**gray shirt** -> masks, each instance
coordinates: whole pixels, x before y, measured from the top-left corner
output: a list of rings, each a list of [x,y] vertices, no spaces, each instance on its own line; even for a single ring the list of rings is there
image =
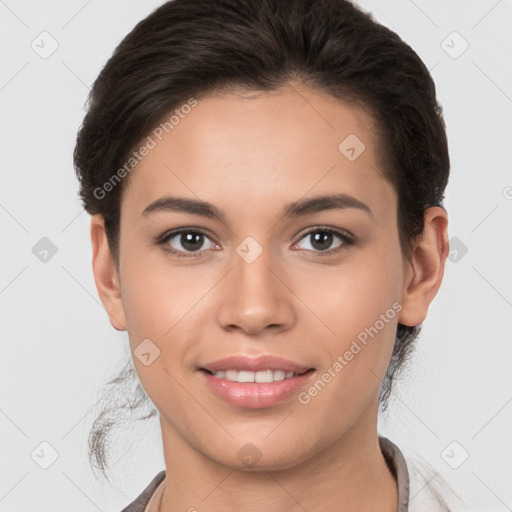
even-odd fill
[[[385,460],[397,483],[398,493],[398,505],[397,512],[409,512],[409,475],[407,465],[404,457],[401,451],[395,444],[385,437],[379,435],[379,444]],[[144,512],[152,496],[157,488],[164,479],[166,474],[165,470],[161,470],[150,483],[134,501],[120,512]]]

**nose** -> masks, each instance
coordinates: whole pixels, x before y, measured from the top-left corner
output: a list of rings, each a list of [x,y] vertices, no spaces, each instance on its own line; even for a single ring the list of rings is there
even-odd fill
[[[293,304],[294,293],[287,284],[287,273],[282,266],[273,261],[269,250],[264,250],[254,261],[250,262],[237,254],[234,258],[234,266],[223,281],[221,292],[221,302],[218,311],[218,321],[225,330],[240,330],[250,335],[265,334],[269,330],[276,332],[288,329],[292,326],[296,319]]]

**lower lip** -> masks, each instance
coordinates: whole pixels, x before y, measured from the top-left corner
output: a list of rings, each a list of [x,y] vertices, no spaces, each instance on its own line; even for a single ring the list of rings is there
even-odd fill
[[[207,384],[214,393],[231,404],[237,406],[254,409],[268,407],[272,406],[293,395],[303,386],[307,384],[314,371],[309,371],[301,375],[279,381],[267,383],[259,383],[253,382],[245,383],[235,382],[222,378],[216,377],[204,370],[200,370],[200,372],[206,380]]]

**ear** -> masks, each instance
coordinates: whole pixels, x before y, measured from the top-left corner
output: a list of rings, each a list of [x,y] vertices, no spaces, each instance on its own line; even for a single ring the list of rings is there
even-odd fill
[[[446,212],[442,207],[434,206],[426,209],[424,213],[424,226],[423,233],[413,252],[411,261],[407,263],[407,269],[402,298],[402,309],[398,317],[398,322],[408,326],[415,326],[421,324],[426,318],[429,306],[437,293],[443,278],[446,259],[449,253],[449,243],[447,230],[448,220]]]
[[[117,330],[121,331],[126,330],[126,321],[121,296],[120,282],[114,259],[108,245],[103,216],[94,214],[91,219],[91,226],[90,230],[93,256],[92,260],[93,272],[98,293],[112,325]]]

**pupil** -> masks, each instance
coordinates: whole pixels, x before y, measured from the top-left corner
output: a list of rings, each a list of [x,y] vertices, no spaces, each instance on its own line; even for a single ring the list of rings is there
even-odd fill
[[[324,232],[317,232],[317,233],[313,235],[313,240],[312,244],[314,248],[321,249],[325,249],[329,247],[332,241],[332,233]]]
[[[181,239],[182,246],[187,250],[193,251],[198,249],[202,244],[202,234],[198,233],[185,233],[187,234],[182,234]],[[197,244],[198,238],[201,243]]]
[[[203,235],[199,233],[186,233],[181,235],[181,240],[182,246],[187,250],[192,251],[197,250],[202,244],[202,239]],[[316,232],[313,237],[312,245],[317,249],[326,249],[331,245],[332,241],[332,233],[326,232]]]

